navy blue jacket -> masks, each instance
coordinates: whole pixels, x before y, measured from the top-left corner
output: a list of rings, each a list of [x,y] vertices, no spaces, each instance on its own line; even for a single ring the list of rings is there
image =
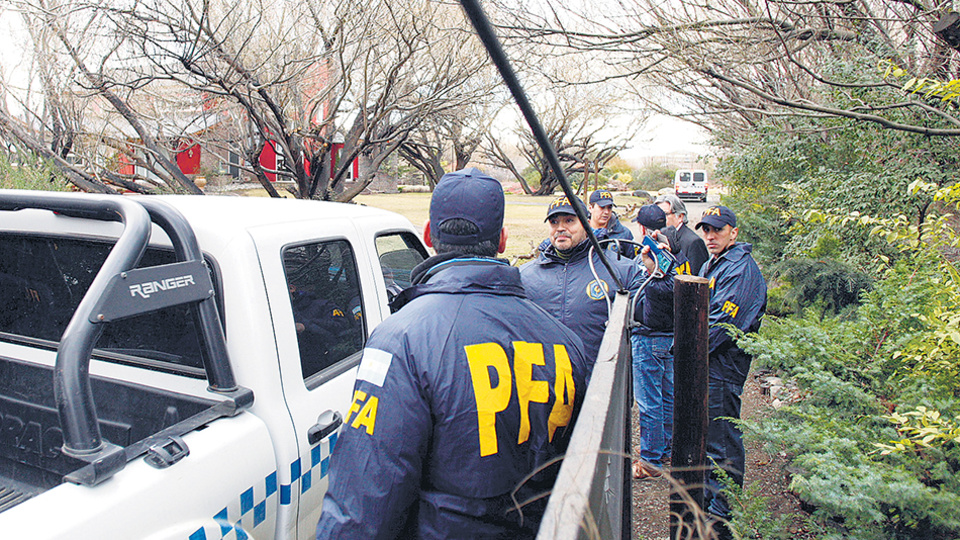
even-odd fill
[[[292,309],[295,321],[304,325],[304,332],[314,335],[331,343],[349,330],[354,323],[354,318],[352,313],[348,315],[344,311],[325,299],[319,298],[307,292],[297,290],[290,293]]]
[[[593,228],[594,234],[599,241],[610,239],[633,240],[633,235],[631,231],[622,225],[616,214],[612,214],[610,219],[606,228]],[[621,243],[619,251],[622,255],[631,258],[635,258],[639,250],[635,244],[631,243]],[[610,243],[607,248],[616,253],[617,243]],[[541,244],[541,249],[545,249],[549,243],[549,238],[546,244]]]
[[[709,333],[709,347],[710,351],[709,372],[712,379],[722,380],[743,386],[750,368],[751,357],[734,343],[727,329],[718,325],[725,323],[733,325],[744,332],[755,332],[759,329],[765,310],[767,298],[767,287],[759,268],[751,255],[752,245],[738,242],[721,254],[708,260],[701,269],[700,276],[709,279],[710,296]]]
[[[330,481],[316,538],[533,538],[546,505],[546,497],[517,512],[511,494],[520,502],[551,490],[559,465],[543,467],[564,452],[586,389],[587,365],[578,337],[524,296],[518,269],[496,259],[467,259],[436,256],[415,269],[416,283],[401,294],[402,308],[374,329],[364,350],[351,406],[331,458]],[[524,482],[525,476],[539,470],[532,478]]]
[[[633,235],[630,230],[623,226],[616,214],[612,214],[606,228],[608,238],[616,238],[628,240],[633,240]]]
[[[561,254],[550,244],[540,251],[537,259],[523,265],[520,269],[522,281],[528,297],[575,332],[583,341],[584,351],[592,365],[596,360],[609,314],[605,298],[612,300],[616,293],[616,285],[597,254],[593,255],[594,267],[600,279],[599,284],[590,269],[588,258],[590,243],[586,240],[566,254]],[[641,268],[631,259],[618,259],[608,256],[621,282],[631,293],[637,290],[642,282]]]
[[[634,333],[650,336],[674,336],[674,276],[680,273],[685,266],[686,260],[682,254],[674,255],[664,250],[661,255],[667,258],[670,262],[670,266],[664,277],[652,280],[644,290],[637,302],[633,320],[640,324],[634,329]],[[646,268],[641,266],[644,281],[648,275]],[[637,264],[642,265],[642,259],[637,258]]]

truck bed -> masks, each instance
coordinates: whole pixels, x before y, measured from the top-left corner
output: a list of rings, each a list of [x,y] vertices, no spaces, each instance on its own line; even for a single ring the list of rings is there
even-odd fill
[[[0,511],[6,508],[4,500],[21,501],[58,485],[67,475],[88,464],[64,454],[61,450],[63,439],[53,388],[53,368],[0,356],[0,475]],[[105,440],[121,447],[128,447],[180,422],[208,410],[220,402],[124,382],[91,376],[91,384],[101,431]]]

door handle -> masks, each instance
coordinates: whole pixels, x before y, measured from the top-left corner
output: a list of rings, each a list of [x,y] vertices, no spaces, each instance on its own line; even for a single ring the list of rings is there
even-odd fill
[[[339,411],[327,410],[320,414],[318,417],[317,423],[308,430],[308,441],[311,446],[316,443],[330,435],[340,427],[343,423],[343,418]]]

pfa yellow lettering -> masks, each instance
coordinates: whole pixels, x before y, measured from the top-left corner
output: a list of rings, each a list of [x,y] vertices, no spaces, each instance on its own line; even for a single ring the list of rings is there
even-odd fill
[[[728,313],[731,317],[735,318],[739,310],[739,306],[730,301],[726,301],[722,307],[722,311]]]
[[[372,435],[374,431],[378,404],[378,399],[376,396],[372,396],[366,402],[350,426],[358,430],[362,426],[365,428],[368,435]]]
[[[350,407],[348,410],[344,423],[348,424],[352,415],[360,410],[361,403],[365,401],[367,396],[365,392],[359,390],[355,390],[354,396]]]
[[[513,342],[514,350],[514,365],[520,410],[520,422],[518,440],[519,445],[529,440],[530,428],[530,422],[529,407],[531,402],[542,403],[547,403],[549,399],[549,385],[547,381],[533,380],[533,365],[545,366],[543,345],[538,343],[517,342]]]
[[[495,454],[499,451],[496,433],[496,414],[507,409],[512,392],[512,381],[509,363],[505,351],[495,342],[464,346],[470,370],[478,413],[478,427],[481,457]],[[494,387],[490,374],[490,367],[496,371],[497,383]]]
[[[567,352],[564,346],[558,344],[553,346],[556,370],[555,387],[556,400],[550,414],[548,422],[548,439],[551,443],[556,430],[560,427],[568,425],[572,416],[574,399],[576,391],[573,376],[572,366]]]

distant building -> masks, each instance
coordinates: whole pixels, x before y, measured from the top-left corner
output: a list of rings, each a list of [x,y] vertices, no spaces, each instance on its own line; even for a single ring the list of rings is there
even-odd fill
[[[658,165],[673,169],[685,168],[690,169],[706,169],[711,172],[715,167],[717,161],[715,157],[706,156],[693,152],[681,152],[673,152],[661,155],[644,156],[639,159],[641,167],[653,165]]]
[[[150,99],[136,99],[132,106],[146,116],[157,120],[149,128],[158,143],[169,149],[169,156],[183,173],[191,179],[204,175],[211,181],[255,180],[253,174],[245,171],[247,157],[238,153],[242,141],[249,136],[249,121],[245,109],[220,96],[202,92],[184,91],[178,87],[171,87],[169,93],[155,88]],[[94,100],[94,105],[87,111],[85,120],[91,132],[104,134],[94,152],[99,163],[124,175],[137,176],[151,180],[158,180],[149,170],[138,164],[145,161],[146,154],[139,136],[107,103]],[[276,140],[266,140],[258,156],[259,165],[269,171],[283,170],[284,157]],[[300,87],[305,97],[318,94],[328,79],[320,66],[308,70]],[[335,136],[332,146],[331,174],[334,174],[343,145],[343,136]],[[329,103],[311,109],[317,117],[303,120],[318,126],[329,113]],[[359,177],[361,160],[357,157],[348,169],[345,181],[347,185]],[[273,172],[265,172],[269,181],[274,182],[284,179]],[[311,163],[305,161],[304,167],[309,175]],[[157,95],[169,96],[169,99],[156,99]]]

